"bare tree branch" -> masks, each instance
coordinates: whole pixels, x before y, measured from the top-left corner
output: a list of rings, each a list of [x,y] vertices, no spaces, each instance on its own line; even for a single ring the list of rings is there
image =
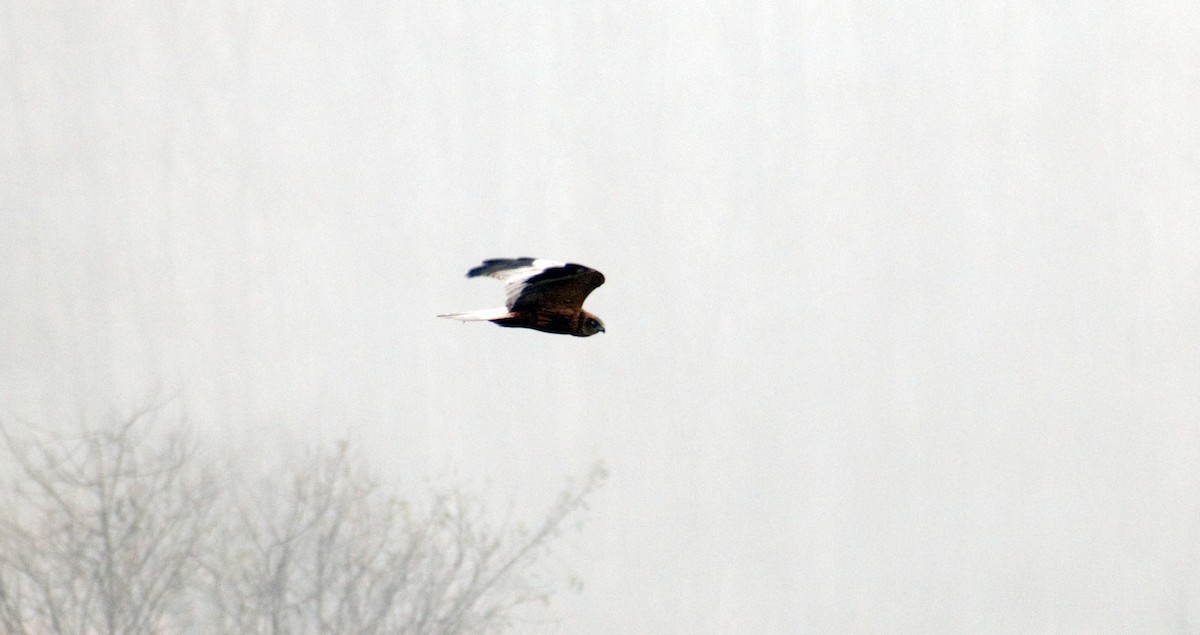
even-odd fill
[[[605,475],[598,466],[581,485],[564,492],[533,531],[492,526],[481,502],[453,488],[432,494],[423,506],[389,495],[342,443],[332,452],[316,453],[283,473],[257,479],[240,478],[237,487],[218,487],[212,465],[200,460],[196,445],[177,427],[164,428],[154,409],[142,409],[109,427],[95,429],[82,425],[73,436],[19,436],[0,422],[0,448],[10,456],[16,473],[0,483],[5,503],[0,509],[0,629],[5,633],[147,634],[152,633],[386,633],[498,633],[510,627],[517,607],[547,598],[560,584],[542,579],[537,566],[570,517],[577,515]]]

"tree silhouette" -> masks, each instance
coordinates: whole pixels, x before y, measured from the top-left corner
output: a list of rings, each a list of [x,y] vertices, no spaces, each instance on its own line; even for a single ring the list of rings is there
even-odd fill
[[[483,504],[463,491],[434,492],[420,505],[394,494],[358,464],[345,444],[314,454],[284,472],[234,487],[217,482],[214,465],[180,426],[165,430],[151,408],[102,429],[81,428],[74,436],[17,436],[5,425],[0,430],[15,471],[1,483],[5,498],[0,514],[0,625],[5,633],[137,634],[142,633],[491,633],[510,628],[521,606],[547,599],[563,582],[538,567],[568,520],[585,508],[586,498],[606,477],[598,464],[581,483],[562,492],[547,514],[531,529],[491,524]]]

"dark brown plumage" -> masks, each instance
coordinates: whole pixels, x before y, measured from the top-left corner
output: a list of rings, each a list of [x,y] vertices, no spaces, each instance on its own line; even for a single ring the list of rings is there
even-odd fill
[[[598,271],[582,265],[529,258],[487,260],[467,273],[467,277],[487,276],[505,281],[506,308],[440,315],[440,317],[465,321],[489,321],[504,327],[529,328],[549,333],[566,334],[583,337],[606,331],[603,324],[596,316],[582,309],[583,302],[592,291],[604,283],[604,276]]]

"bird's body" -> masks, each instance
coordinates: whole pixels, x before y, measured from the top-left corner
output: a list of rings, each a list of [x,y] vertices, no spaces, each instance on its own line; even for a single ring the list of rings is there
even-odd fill
[[[504,281],[507,300],[505,308],[440,315],[440,317],[465,321],[489,321],[504,327],[528,328],[550,333],[586,337],[605,330],[602,322],[595,316],[582,309],[583,302],[592,291],[604,283],[604,276],[598,271],[582,265],[529,258],[486,260],[479,266],[470,270],[466,277],[488,276]]]

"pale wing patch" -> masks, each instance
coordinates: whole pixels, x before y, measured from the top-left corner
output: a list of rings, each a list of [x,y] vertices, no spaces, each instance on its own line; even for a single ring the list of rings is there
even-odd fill
[[[564,266],[566,263],[540,259],[536,259],[530,265],[514,267],[513,268],[496,271],[489,274],[489,276],[509,283],[523,281],[543,272],[548,269]]]
[[[491,273],[490,277],[500,279],[505,283],[506,305],[511,307],[522,293],[528,280],[546,271],[546,270],[565,266],[567,263],[542,259],[536,259],[530,265],[511,268]]]

